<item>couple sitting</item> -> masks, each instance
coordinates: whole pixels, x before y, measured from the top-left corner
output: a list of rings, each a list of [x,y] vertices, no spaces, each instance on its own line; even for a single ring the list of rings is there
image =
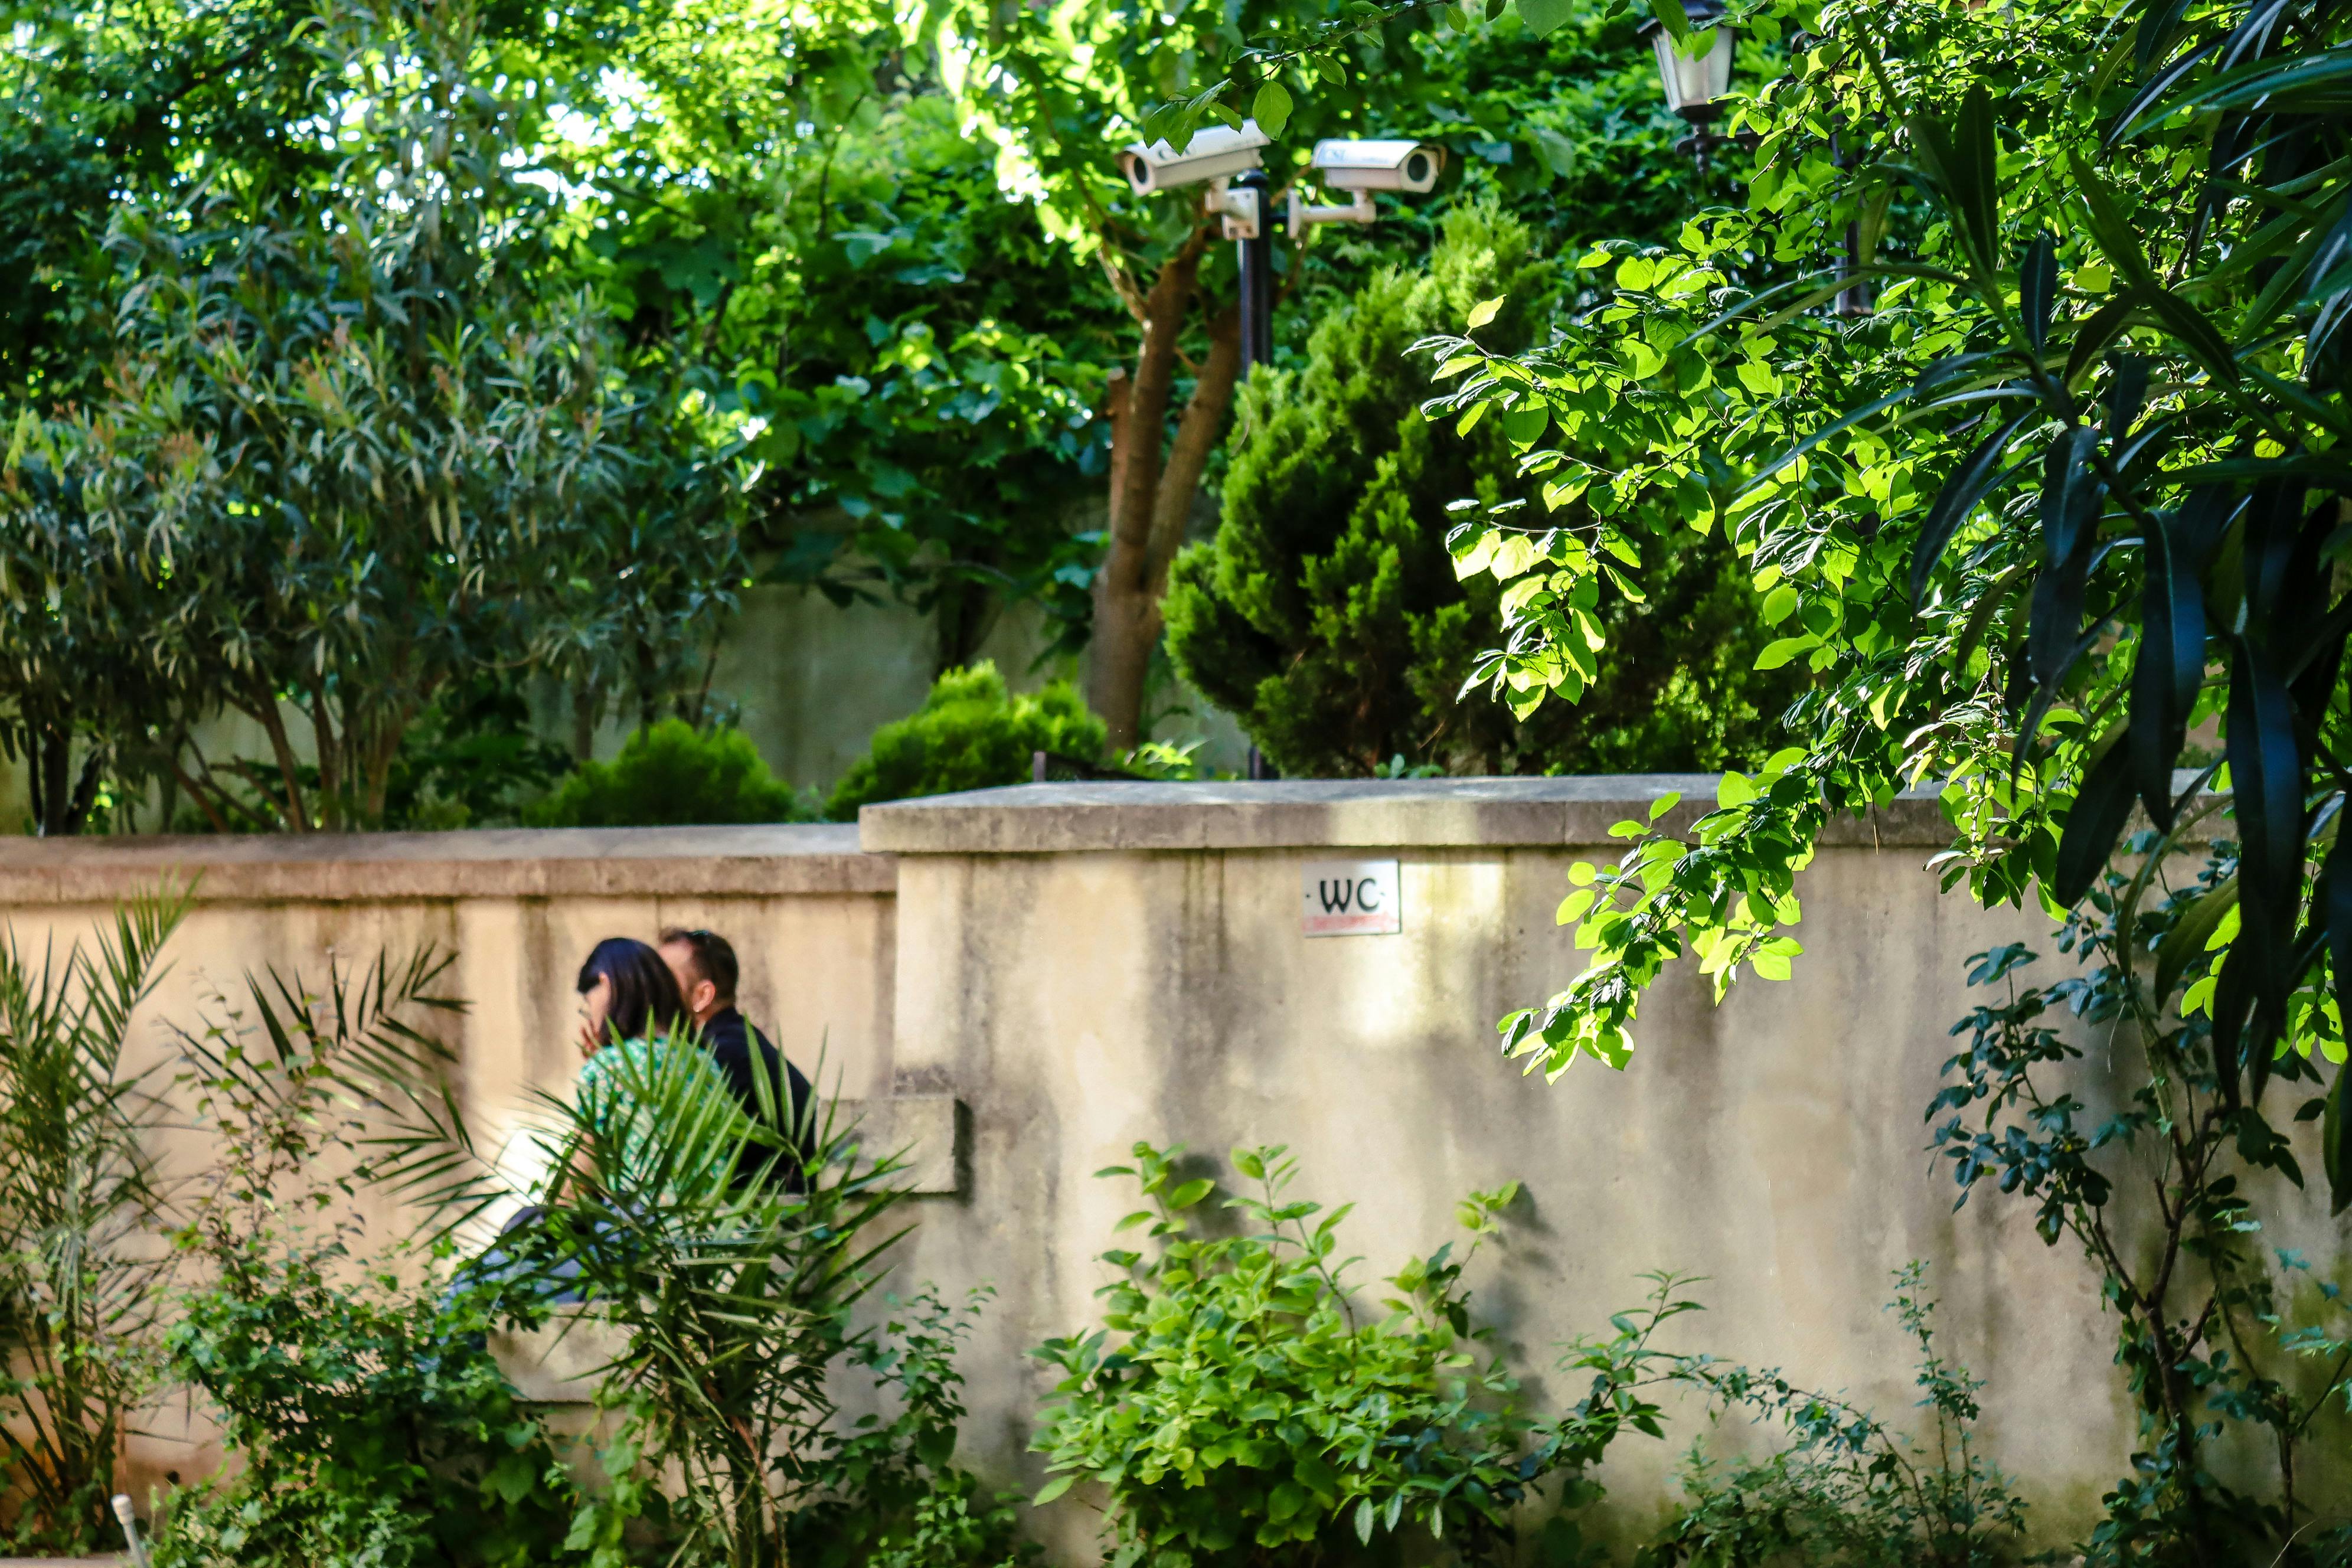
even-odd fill
[[[672,929],[662,932],[657,947],[629,938],[609,938],[596,944],[577,976],[583,1023],[578,1043],[586,1059],[579,1089],[583,1100],[625,1096],[656,1078],[656,1054],[676,1049],[699,1049],[748,1119],[776,1134],[774,1148],[804,1148],[812,1101],[809,1081],[761,1032],[748,1024],[735,1005],[740,968],[734,950],[724,939],[706,930]],[[782,1162],[782,1176],[797,1189],[799,1172],[789,1157]]]

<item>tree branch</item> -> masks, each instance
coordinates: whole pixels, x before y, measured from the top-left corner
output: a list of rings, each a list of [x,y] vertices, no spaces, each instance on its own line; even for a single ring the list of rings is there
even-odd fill
[[[1211,348],[1183,412],[1160,479],[1151,522],[1147,582],[1155,602],[1162,592],[1169,565],[1182,542],[1195,495],[1233,402],[1240,369],[1240,331],[1237,307],[1228,305],[1210,323]]]

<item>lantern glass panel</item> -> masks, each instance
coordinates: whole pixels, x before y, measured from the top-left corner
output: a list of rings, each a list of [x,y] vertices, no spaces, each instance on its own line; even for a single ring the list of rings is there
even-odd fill
[[[1651,33],[1669,108],[1679,114],[1706,116],[1716,102],[1729,94],[1735,43],[1734,29],[1719,26],[1713,28],[1712,45],[1695,58],[1679,51],[1672,36],[1661,26]]]

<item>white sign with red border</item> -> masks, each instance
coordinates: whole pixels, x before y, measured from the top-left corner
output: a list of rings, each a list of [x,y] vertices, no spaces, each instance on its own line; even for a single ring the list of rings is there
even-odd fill
[[[1302,932],[1309,937],[1367,934],[1396,934],[1402,931],[1402,900],[1397,860],[1310,861],[1302,867]]]

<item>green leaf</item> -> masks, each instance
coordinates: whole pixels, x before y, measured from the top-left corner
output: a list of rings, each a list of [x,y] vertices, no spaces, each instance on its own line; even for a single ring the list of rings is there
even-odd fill
[[[1577,148],[1568,138],[1546,127],[1530,127],[1528,134],[1538,160],[1559,178],[1570,178],[1575,174],[1578,164]]]
[[[1540,401],[1528,401],[1505,413],[1501,417],[1502,427],[1507,438],[1517,447],[1530,447],[1542,438],[1550,423],[1550,409]]]
[[[1181,1211],[1195,1205],[1213,1190],[1214,1183],[1209,1178],[1196,1178],[1179,1186],[1168,1194],[1166,1201],[1170,1210]]]
[[[1518,16],[1530,30],[1539,37],[1549,34],[1572,18],[1577,13],[1576,0],[1515,0]]]
[[[1070,1473],[1051,1479],[1032,1499],[1032,1507],[1042,1507],[1056,1500],[1069,1490],[1077,1477]]]
[[[1507,300],[1507,296],[1498,296],[1481,302],[1469,312],[1466,323],[1467,330],[1475,331],[1486,325],[1493,321]]]
[[[1767,671],[1781,668],[1800,654],[1819,645],[1822,639],[1814,634],[1807,633],[1801,636],[1779,639],[1768,645],[1759,654],[1753,667],[1757,670]]]
[[[1692,34],[1686,9],[1682,0],[1649,0],[1651,11],[1678,46],[1686,43]]]
[[[1922,602],[1932,572],[1961,523],[1997,485],[2020,469],[2001,470],[1999,465],[2010,441],[2034,413],[2021,414],[1991,433],[1947,479],[1937,496],[1915,546],[1910,571],[1910,596],[1915,608]]]
[[[2067,153],[2068,167],[2082,195],[2092,236],[2111,264],[2136,290],[2147,293],[2161,292],[2161,285],[2147,260],[2135,227],[2124,215],[2110,190],[2093,165],[2070,148]]]
[[[1354,1515],[1354,1529],[1362,1543],[1369,1545],[1373,1534],[1377,1516],[1374,1501],[1368,1497],[1360,1500]]]
[[[2065,823],[2057,856],[2053,891],[2059,903],[2071,907],[2081,900],[2097,880],[2129,816],[2136,793],[2130,747],[2122,743],[2125,731],[2117,729],[2103,738],[2086,769],[2086,775]]]
[[[2054,312],[2058,289],[2058,269],[2055,237],[2046,231],[2037,234],[2029,244],[2021,267],[2021,309],[2029,340],[2038,353],[2046,343]]]
[[[2190,964],[2208,950],[2209,942],[2229,910],[2236,907],[2240,890],[2234,874],[2218,882],[2179,917],[2158,948],[2155,996],[2159,1005],[2168,1000]]]
[[[1257,121],[1261,131],[1270,137],[1278,137],[1283,134],[1293,108],[1290,95],[1279,80],[1270,79],[1261,85],[1253,100],[1252,117]]]

